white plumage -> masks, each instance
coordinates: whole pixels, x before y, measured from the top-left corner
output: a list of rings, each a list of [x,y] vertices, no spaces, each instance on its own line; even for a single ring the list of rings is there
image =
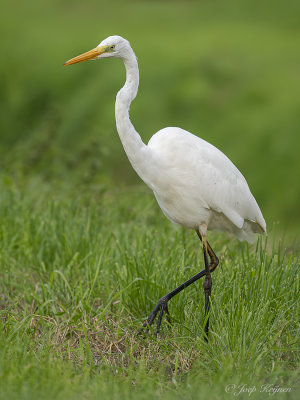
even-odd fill
[[[251,241],[254,233],[264,233],[266,229],[266,223],[244,177],[234,165],[222,152],[212,145],[196,136],[186,131],[176,127],[165,128],[156,133],[145,146],[132,124],[129,117],[129,108],[132,101],[136,96],[139,82],[139,71],[136,57],[128,41],[119,36],[111,36],[104,40],[94,49],[70,60],[64,64],[68,65],[87,60],[113,57],[122,58],[126,68],[126,81],[124,86],[117,94],[115,111],[117,130],[126,153],[133,167],[141,178],[152,190],[163,213],[172,221],[197,231],[199,237],[203,243],[205,269],[161,299],[146,322],[145,327],[152,324],[158,311],[161,310],[158,322],[157,330],[159,330],[163,313],[168,313],[167,302],[176,294],[199,278],[205,275],[206,279],[204,283],[205,299],[205,312],[208,312],[211,287],[211,279],[210,274],[218,264],[218,259],[206,240],[206,231],[215,229],[232,233],[241,240]],[[207,336],[208,330],[208,319],[205,330]],[[209,265],[208,261],[208,255],[211,261]]]
[[[151,154],[151,169],[156,169],[151,178],[150,186],[164,214],[171,220],[188,228],[198,229],[201,223],[206,223],[208,230],[215,230],[227,231],[234,234],[240,239],[251,240],[253,233],[263,233],[267,228],[261,212],[254,198],[251,193],[244,177],[227,157],[214,146],[192,134],[179,128],[165,128],[154,135],[148,143],[148,150]]]

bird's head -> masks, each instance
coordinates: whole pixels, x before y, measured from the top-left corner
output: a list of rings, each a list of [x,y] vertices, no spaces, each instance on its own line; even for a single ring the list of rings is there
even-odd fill
[[[116,58],[120,58],[124,59],[132,49],[128,41],[120,36],[109,36],[101,42],[98,46],[91,50],[87,52],[73,58],[64,63],[65,66],[85,61],[90,60],[105,58],[115,57]]]

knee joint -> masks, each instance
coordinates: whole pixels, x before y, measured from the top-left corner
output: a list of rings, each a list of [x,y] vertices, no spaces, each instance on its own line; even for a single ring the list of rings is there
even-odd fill
[[[210,265],[210,271],[213,272],[219,264],[219,259],[216,257],[214,257]]]

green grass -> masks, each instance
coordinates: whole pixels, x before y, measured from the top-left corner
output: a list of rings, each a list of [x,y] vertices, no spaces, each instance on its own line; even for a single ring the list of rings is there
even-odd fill
[[[299,1],[294,0],[136,1],[63,0],[17,2],[12,0],[1,5],[0,22],[1,57],[0,132],[0,399],[191,399],[270,398],[260,385],[292,389],[285,394],[275,393],[273,398],[298,399],[299,338],[299,264],[300,184],[299,43]],[[115,94],[124,82],[124,69],[119,59],[86,63],[68,68],[62,68],[63,61],[93,47],[109,34],[119,34],[129,39],[138,57],[141,76],[140,91],[131,108],[132,120],[145,142],[159,129],[166,126],[180,126],[208,140],[227,154],[244,174],[266,218],[268,235],[251,246],[224,235],[209,233],[209,240],[220,259],[220,265],[213,274],[210,341],[203,341],[204,297],[201,281],[196,283],[172,299],[169,307],[173,323],[170,331],[164,323],[158,339],[152,332],[143,339],[135,334],[160,297],[203,268],[203,257],[197,234],[171,224],[162,214],[152,195],[132,171],[115,130],[114,115]]]
[[[101,190],[91,198],[88,194],[74,197],[72,193],[41,193],[37,198],[12,188],[1,192],[1,264],[0,303],[1,317],[0,398],[87,398],[135,398],[198,398],[204,394],[226,399],[225,387],[230,384],[256,385],[258,391],[262,384],[293,388],[289,398],[296,398],[297,344],[298,317],[296,309],[299,293],[299,282],[296,277],[299,258],[282,243],[274,245],[265,238],[252,247],[218,235],[210,235],[210,240],[221,260],[220,265],[213,275],[210,343],[203,341],[204,311],[204,298],[201,281],[171,300],[170,309],[173,322],[171,330],[163,325],[161,334],[157,339],[152,332],[144,338],[135,336],[137,331],[160,297],[203,268],[202,255],[196,234],[173,226],[160,214],[151,196],[144,189],[120,190]],[[260,398],[258,392],[251,398]]]

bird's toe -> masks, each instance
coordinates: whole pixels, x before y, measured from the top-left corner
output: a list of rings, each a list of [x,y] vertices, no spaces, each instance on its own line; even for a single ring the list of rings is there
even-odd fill
[[[158,335],[161,325],[164,313],[166,314],[166,319],[169,327],[171,323],[171,320],[168,308],[168,300],[166,297],[162,297],[157,304],[148,318],[147,318],[138,334],[139,335],[146,333],[148,333],[159,311],[160,311],[158,318],[156,330],[156,335]]]

